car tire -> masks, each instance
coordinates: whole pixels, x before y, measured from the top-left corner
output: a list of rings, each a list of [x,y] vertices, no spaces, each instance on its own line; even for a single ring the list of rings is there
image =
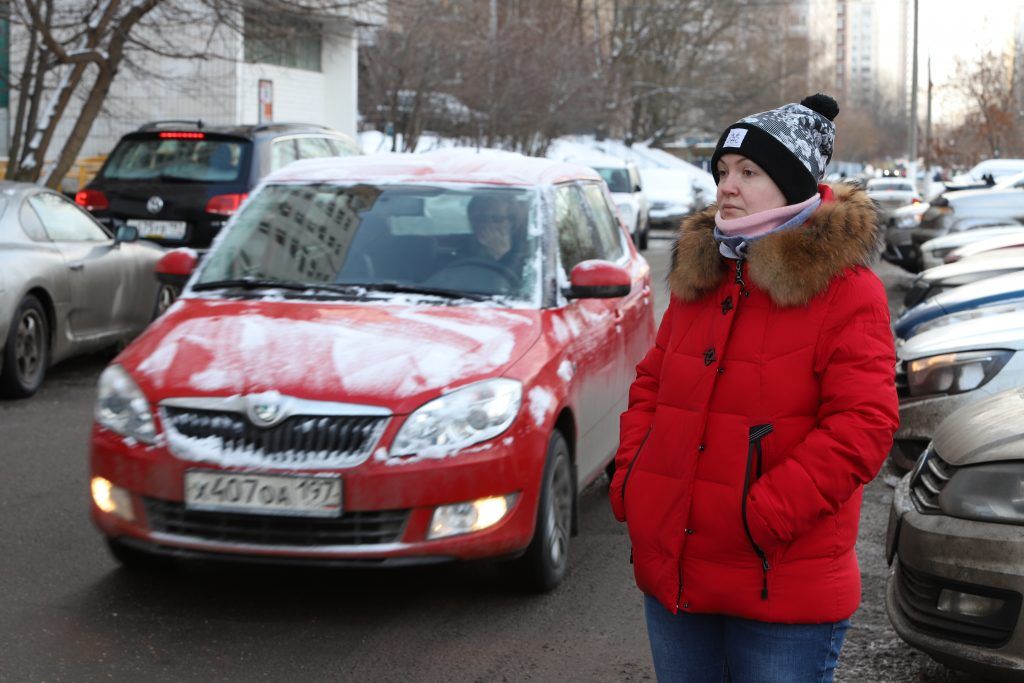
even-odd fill
[[[549,441],[543,476],[534,535],[524,555],[515,562],[517,574],[526,588],[538,592],[546,592],[555,588],[563,579],[567,571],[569,544],[572,528],[573,507],[575,502],[575,487],[567,442],[562,434],[556,430]]]
[[[648,249],[649,231],[649,221],[645,220],[643,224],[642,228],[640,232],[640,237],[638,247],[641,251]]]
[[[157,571],[168,568],[171,563],[171,559],[143,551],[111,538],[106,539],[109,552],[121,566],[127,570],[136,571]]]
[[[157,291],[152,318],[154,320],[161,316],[174,302],[180,294],[180,288],[176,286],[164,283],[160,283]]]
[[[45,310],[38,298],[28,294],[19,304],[12,319],[3,351],[3,364],[0,373],[0,395],[12,398],[27,398],[36,393],[42,384],[49,362],[50,348],[49,325]]]

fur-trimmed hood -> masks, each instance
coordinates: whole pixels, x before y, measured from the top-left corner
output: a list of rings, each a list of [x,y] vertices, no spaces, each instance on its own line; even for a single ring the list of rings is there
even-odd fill
[[[776,304],[782,306],[802,306],[827,289],[833,278],[852,266],[866,266],[881,252],[885,232],[878,223],[876,206],[863,190],[843,183],[832,188],[835,200],[822,203],[804,225],[770,234],[750,244],[747,258],[749,277],[755,285],[765,291]],[[731,271],[733,262],[721,256],[713,234],[717,205],[711,205],[707,209],[684,220],[680,228],[675,265],[669,277],[669,285],[673,294],[683,300],[696,300],[719,285],[725,273]]]

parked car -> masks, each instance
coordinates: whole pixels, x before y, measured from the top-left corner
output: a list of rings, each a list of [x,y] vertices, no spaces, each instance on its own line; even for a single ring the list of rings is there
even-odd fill
[[[919,243],[944,234],[968,230],[973,228],[1015,223],[1024,225],[1024,180],[1011,188],[968,190],[947,193],[929,203],[929,208],[923,215],[919,226],[914,228]]]
[[[612,157],[604,157],[599,160],[592,160],[588,162],[581,160],[577,163],[585,163],[598,172],[607,184],[620,215],[624,221],[627,231],[631,235],[635,245],[642,250],[647,249],[649,236],[649,211],[648,200],[644,193],[639,170],[634,163]]]
[[[946,184],[947,190],[956,191],[967,189],[983,189],[997,184],[1002,180],[1012,175],[1024,173],[1024,159],[1011,159],[989,159],[981,161],[965,173],[959,174]]]
[[[357,155],[362,153],[357,144],[345,134],[318,125],[282,123],[230,126],[206,126],[200,121],[159,121],[147,124],[122,137],[94,179],[76,195],[75,202],[108,225],[116,218],[137,229],[141,237],[169,247],[186,246],[201,249],[208,248],[214,237],[263,176],[298,159]]]
[[[955,263],[966,258],[1006,250],[1013,250],[1024,247],[1024,230],[1017,232],[996,236],[970,242],[955,249],[947,254],[943,260],[947,263]]]
[[[892,626],[903,640],[940,662],[986,680],[1020,681],[1024,673],[1024,622],[1020,618],[1024,579],[1024,512],[1019,491],[1024,477],[1024,433],[1018,416],[1024,413],[1024,393],[1018,386],[959,409],[944,420],[912,472],[902,479],[894,491],[886,539],[886,559],[892,567],[887,580],[886,607]]]
[[[641,168],[641,174],[644,190],[650,203],[650,224],[659,229],[675,230],[683,218],[709,204],[715,200],[714,183],[705,182],[684,170],[668,168]]]
[[[904,304],[908,309],[943,291],[981,280],[1024,270],[1024,247],[1000,250],[980,254],[954,263],[945,264],[923,271],[914,277],[904,299]]]
[[[33,184],[0,182],[0,392],[6,397],[29,397],[39,390],[49,366],[64,359],[126,341],[140,333],[171,301],[170,289],[157,283],[154,268],[163,251],[154,245],[138,242],[134,228],[123,228],[114,235],[64,196]]]
[[[904,311],[893,324],[893,329],[898,341],[907,339],[918,333],[922,326],[939,317],[968,311],[985,306],[1004,304],[1024,298],[1024,273],[1016,272],[982,280],[941,292]]]
[[[974,229],[945,235],[927,240],[916,247],[919,269],[925,269],[935,267],[946,262],[946,256],[962,246],[994,237],[1006,235],[1024,235],[1024,225],[1018,224],[1005,224]]]
[[[91,448],[92,518],[120,563],[140,567],[161,556],[380,566],[465,559],[515,560],[506,566],[537,589],[550,589],[565,576],[570,535],[577,527],[577,494],[610,466],[634,368],[654,341],[650,269],[617,220],[607,187],[593,169],[508,153],[452,150],[421,154],[300,162],[271,175],[235,215],[169,311],[113,361],[100,378]],[[495,230],[504,225],[514,261],[496,261],[482,251],[474,236]],[[195,256],[177,249],[167,254],[159,270],[190,271]]]
[[[922,332],[897,345],[897,388],[900,399],[900,426],[895,436],[891,460],[899,468],[906,469],[911,466],[931,438],[940,422],[956,409],[1002,390],[1024,384],[1024,354],[1017,353],[1024,348],[1024,312],[1017,311],[958,322]]]
[[[914,185],[910,179],[894,177],[887,178],[874,178],[867,181],[866,190],[869,197],[876,202],[879,208],[879,220],[883,222],[887,221],[893,210],[912,204],[917,204],[921,202],[921,198]]]

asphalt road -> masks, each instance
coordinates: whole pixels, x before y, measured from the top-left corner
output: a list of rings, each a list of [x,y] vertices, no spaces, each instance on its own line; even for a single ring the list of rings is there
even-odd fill
[[[98,355],[54,367],[41,392],[28,401],[0,401],[0,461],[3,465],[0,540],[0,681],[190,681],[194,680],[499,681],[629,681],[654,680],[642,617],[641,596],[633,584],[625,530],[612,519],[602,480],[581,494],[581,534],[573,540],[569,578],[553,593],[539,597],[516,591],[486,564],[383,571],[286,569],[190,564],[169,572],[141,576],[118,569],[89,521],[87,511],[87,446],[95,381],[110,356]],[[864,577],[863,605],[854,618],[836,680],[843,681],[967,681],[904,645],[889,627],[882,598],[886,572],[882,544],[891,490],[880,477],[867,490],[858,550]],[[659,234],[647,253],[661,288],[656,295],[660,313],[667,302],[664,281],[669,241]],[[896,283],[899,273],[885,275]]]

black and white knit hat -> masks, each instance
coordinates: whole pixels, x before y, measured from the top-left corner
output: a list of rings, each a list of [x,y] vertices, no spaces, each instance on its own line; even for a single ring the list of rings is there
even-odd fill
[[[719,140],[711,160],[711,171],[716,183],[719,181],[717,163],[723,154],[736,153],[749,158],[765,170],[780,189],[790,205],[807,200],[817,192],[817,184],[823,179],[826,168],[833,154],[835,131],[834,119],[839,110],[838,103],[829,95],[817,94],[803,99],[799,104],[791,103],[775,109],[747,116],[726,129]]]

